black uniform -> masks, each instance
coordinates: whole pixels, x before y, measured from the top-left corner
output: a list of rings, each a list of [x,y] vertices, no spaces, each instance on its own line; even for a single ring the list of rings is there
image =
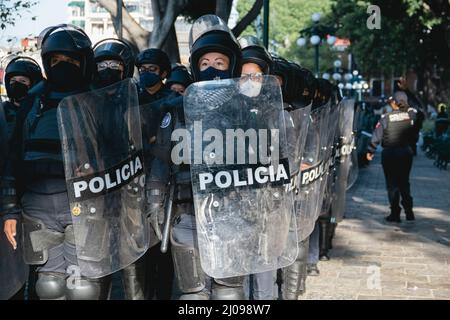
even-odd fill
[[[385,176],[391,210],[391,216],[386,220],[399,222],[401,208],[399,204],[400,195],[402,199],[401,203],[405,211],[408,220],[413,220],[413,199],[410,193],[409,175],[412,166],[413,152],[410,145],[415,138],[415,132],[414,128],[417,110],[411,108],[406,111],[397,110],[382,116],[374,131],[371,143],[369,147],[369,152],[373,153],[380,142],[383,148],[382,157],[382,163]]]
[[[140,53],[137,58],[136,65],[139,69],[143,64],[154,64],[160,66],[160,73],[157,75],[150,72],[141,72],[140,82],[139,101],[141,108],[141,114],[143,129],[143,141],[145,156],[146,180],[147,216],[151,224],[150,248],[145,256],[146,281],[145,294],[146,299],[169,300],[172,294],[173,274],[173,264],[170,253],[162,253],[158,244],[162,237],[161,232],[163,228],[164,214],[164,202],[167,195],[170,171],[171,134],[173,129],[174,115],[168,106],[170,100],[176,100],[177,94],[161,83],[161,88],[151,95],[145,88],[154,86],[163,80],[162,76],[165,71],[169,77],[171,69],[169,58],[164,52],[158,49],[149,49]]]
[[[152,110],[142,110],[145,117],[143,130],[146,168],[152,168],[147,174],[146,183],[148,210],[147,215],[151,221],[152,231],[150,248],[145,257],[146,273],[147,277],[145,295],[147,299],[155,298],[159,300],[167,300],[171,298],[174,272],[172,259],[169,247],[169,253],[162,253],[158,244],[161,236],[156,233],[162,229],[162,224],[164,220],[164,201],[168,193],[168,185],[170,177],[170,171],[171,165],[170,154],[172,145],[171,138],[176,116],[171,104],[182,104],[182,99],[174,92],[164,87],[154,95],[149,95],[146,91],[140,94],[141,104],[145,101],[152,104],[148,105],[144,104],[143,107]],[[156,123],[148,123],[147,120],[152,119],[162,119]],[[150,140],[155,137],[155,141]],[[148,112],[153,115],[149,116]]]
[[[446,132],[449,125],[449,121],[448,114],[444,111],[439,112],[439,113],[435,122],[435,129],[436,137],[440,137],[441,136]]]

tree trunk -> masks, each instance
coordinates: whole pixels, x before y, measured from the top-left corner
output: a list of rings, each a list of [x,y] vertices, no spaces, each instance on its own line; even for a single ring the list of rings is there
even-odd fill
[[[177,37],[176,33],[175,26],[173,25],[168,34],[166,40],[163,44],[161,48],[163,51],[167,53],[172,64],[173,63],[178,63],[181,61]]]
[[[123,6],[122,10],[123,30],[123,35],[124,39],[128,40],[134,47],[140,51],[148,47],[150,36],[151,38],[151,33],[143,28],[138,22],[137,23],[124,6]],[[119,34],[118,29],[120,25],[118,18],[118,4],[117,0],[98,0],[98,3],[106,10],[110,13],[114,28],[115,28],[116,34]]]
[[[174,24],[179,14],[180,14],[187,4],[187,0],[173,0],[169,1],[163,0],[152,0],[153,15],[155,17],[153,29],[159,32],[153,32],[150,43],[150,46],[156,48],[161,48],[163,44],[168,38],[172,28],[174,28]]]
[[[233,0],[216,0],[216,15],[218,16],[226,22],[228,22],[230,16],[233,3]]]
[[[240,20],[232,31],[236,37],[239,37],[242,33],[247,27],[249,25],[253,22],[260,13],[263,6],[263,0],[255,0],[254,4],[247,14]]]

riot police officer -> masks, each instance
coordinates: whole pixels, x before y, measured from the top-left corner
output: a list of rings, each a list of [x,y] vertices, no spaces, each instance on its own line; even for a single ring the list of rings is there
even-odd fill
[[[328,260],[327,252],[321,245],[325,245],[326,234],[329,229],[331,216],[330,217],[331,191],[329,184],[331,180],[329,176],[325,180],[326,181],[324,200],[324,205],[320,204],[321,208],[320,216],[316,223],[314,230],[310,237],[310,242],[308,264],[308,275],[312,276],[316,276],[320,273],[317,265],[319,258],[324,261]],[[318,86],[319,88],[315,103],[318,105],[322,105],[328,102],[332,95],[332,85],[328,80],[322,79],[318,79]],[[331,145],[327,145],[328,150],[332,150],[332,144],[334,141],[334,135],[336,132],[337,119],[333,119],[328,125],[328,129],[330,130],[330,138]],[[331,107],[337,107],[334,103]]]
[[[107,293],[103,285],[105,279],[89,279],[83,276],[77,279],[75,286],[66,285],[68,267],[78,264],[71,214],[69,206],[56,112],[59,102],[66,97],[87,91],[95,72],[95,64],[91,41],[82,29],[71,25],[58,25],[44,30],[40,35],[41,55],[47,78],[29,92],[30,96],[22,105],[16,128],[17,136],[14,146],[24,146],[23,150],[15,150],[19,155],[17,183],[21,208],[17,202],[8,212],[5,230],[9,240],[13,246],[18,246],[15,237],[18,218],[22,215],[24,233],[23,237],[26,263],[38,265],[38,280],[35,287],[40,299],[95,299],[106,298]]]
[[[97,88],[102,88],[111,85],[127,78],[132,78],[134,73],[134,66],[135,58],[132,47],[128,43],[123,40],[113,39],[104,39],[96,44],[93,49],[94,51],[94,56],[97,68],[97,72],[93,82],[93,85]]]
[[[413,157],[413,152],[411,149],[411,141],[415,140],[414,129],[415,120],[417,111],[409,107],[407,95],[401,91],[397,91],[394,96],[390,101],[393,111],[382,116],[373,133],[373,137],[368,149],[367,159],[372,161],[374,153],[380,142],[383,148],[382,155],[382,164],[385,176],[390,206],[390,215],[385,218],[387,222],[401,222],[400,216],[401,208],[399,204],[400,200],[406,215],[406,220],[411,221],[415,219],[413,211],[413,199],[410,193],[410,189],[409,176],[412,165]]]
[[[306,136],[310,126],[315,124],[310,124],[309,117],[313,99],[316,93],[317,84],[314,75],[308,70],[303,68],[296,64],[291,63],[280,57],[274,57],[274,63],[273,74],[278,78],[282,88],[285,109],[289,113],[285,116],[287,123],[295,123],[294,127],[286,126],[288,141],[293,139],[294,149],[298,147],[297,152],[290,152],[290,157],[294,158],[291,167],[291,183],[294,187],[295,196],[301,191],[301,187],[298,182],[298,178],[300,167],[302,167],[303,149],[305,145]],[[295,207],[299,239],[298,246],[299,252],[294,263],[287,267],[282,269],[280,273],[281,276],[279,281],[283,299],[288,300],[297,300],[299,293],[303,293],[307,274],[307,263],[309,243],[309,237],[302,235],[307,224],[312,224],[313,222],[305,223],[313,218],[301,218],[303,214],[298,206],[299,202],[297,198]],[[305,136],[303,140],[296,140],[296,137]],[[292,130],[292,134],[288,133]]]
[[[181,64],[176,64],[172,66],[172,69],[171,74],[168,78],[166,82],[166,86],[172,90],[180,94],[180,95],[184,95],[184,93],[186,89],[193,81],[188,69],[184,66]]]
[[[259,42],[257,38],[249,36],[239,39],[242,51],[242,77],[248,81],[251,85],[246,87],[247,91],[247,96],[252,96],[255,94],[259,94],[261,86],[261,79],[263,75],[269,75],[271,72],[273,63],[272,58],[266,49]],[[276,293],[276,289],[275,285],[276,279],[276,270],[250,275],[245,278],[245,289],[246,295],[254,300],[274,300]]]
[[[449,127],[449,118],[448,114],[446,110],[446,107],[444,103],[440,103],[438,106],[438,110],[439,112],[435,121],[435,133],[436,137],[440,137],[446,132],[448,127]]]
[[[136,66],[139,72],[139,83],[140,89],[139,96],[140,104],[143,105],[159,100],[171,94],[171,91],[164,85],[163,81],[171,75],[171,64],[168,55],[163,51],[159,49],[148,49],[140,52],[136,59]]]
[[[13,129],[15,124],[16,115],[21,102],[27,97],[28,92],[31,88],[42,80],[42,72],[38,63],[34,60],[32,58],[19,56],[11,60],[8,64],[5,70],[5,81],[4,81],[9,101],[3,102],[3,107],[8,125],[8,135],[11,139]]]
[[[0,178],[3,172],[12,172],[8,169],[3,167],[3,163],[7,154],[8,145],[11,141],[16,122],[16,117],[21,103],[27,96],[28,90],[42,80],[42,72],[40,67],[36,61],[28,57],[23,57],[19,56],[12,59],[8,64],[5,70],[5,85],[9,100],[3,103],[3,108],[5,119],[4,129],[5,133],[4,142],[6,149],[2,151],[2,159],[0,162]],[[0,288],[0,296],[10,296],[12,290],[17,292],[17,286],[26,280],[26,274],[29,268],[24,263],[21,250],[13,251],[6,238],[6,234],[0,234],[0,255],[2,258],[0,262]],[[6,191],[13,190],[13,185],[7,186],[14,181],[5,176],[0,182],[4,184],[1,188],[0,203],[8,203],[8,198],[14,195]],[[28,295],[33,296],[34,281],[33,279],[34,273],[29,274],[31,282],[29,286]],[[6,209],[0,204],[0,214]],[[3,230],[3,219],[0,222],[0,230]],[[14,266],[14,270],[6,270]]]
[[[173,129],[175,116],[172,105],[181,104],[182,101],[177,92],[170,90],[168,86],[163,84],[163,80],[171,76],[171,66],[169,58],[165,52],[159,49],[147,49],[139,54],[136,61],[140,76],[139,84],[140,88],[139,96],[142,118],[146,168],[146,180],[147,216],[151,227],[150,248],[145,256],[145,271],[146,275],[145,298],[152,299],[166,300],[171,298],[174,270],[169,247],[162,252],[157,244],[162,240],[165,210],[164,206],[165,200],[169,195],[171,135]]]
[[[189,163],[183,163],[172,167],[172,175],[175,181],[175,187],[173,208],[175,219],[171,234],[172,252],[178,285],[183,294],[179,299],[196,300],[209,300],[243,299],[243,277],[221,279],[212,279],[205,274],[201,267],[199,253],[197,245],[197,231],[192,191],[190,168]],[[241,62],[242,56],[239,44],[225,23],[217,16],[208,15],[199,18],[192,27],[190,35],[190,49],[191,53],[190,60],[192,74],[194,82],[218,79],[226,79],[240,77],[241,73]],[[175,128],[185,128],[184,117],[180,112]]]
[[[133,77],[135,65],[135,56],[132,48],[126,41],[115,39],[105,39],[94,45],[94,56],[97,68],[97,73],[93,82],[93,86],[98,89],[112,85],[125,79]],[[145,287],[145,273],[143,260],[141,259],[122,270],[122,278],[125,300],[143,300]]]

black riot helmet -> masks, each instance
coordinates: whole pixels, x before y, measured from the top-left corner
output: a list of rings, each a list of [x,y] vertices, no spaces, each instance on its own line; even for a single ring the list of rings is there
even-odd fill
[[[334,85],[332,88],[332,98],[335,104],[338,104],[343,100],[342,91],[337,85]]]
[[[282,87],[283,101],[288,103],[292,103],[292,102],[295,97],[295,89],[293,85],[293,81],[292,70],[290,63],[288,61],[281,57],[276,56],[272,56],[273,61],[273,65],[271,74],[278,77],[282,78],[283,82]]]
[[[238,39],[241,46],[242,52],[242,64],[249,63],[254,63],[258,65],[262,69],[264,74],[270,74],[272,67],[273,62],[272,58],[267,50],[259,41],[256,37],[252,36],[248,36]]]
[[[300,108],[308,106],[313,101],[317,86],[317,82],[312,72],[309,70],[300,66],[300,65],[291,62],[292,74],[292,80],[291,82],[294,88],[294,97],[292,103],[295,108]]]
[[[180,64],[173,64],[172,67],[171,76],[167,79],[166,84],[169,88],[172,84],[180,84],[187,88],[193,81],[192,77],[188,70],[184,65]]]
[[[38,63],[33,59],[29,57],[19,56],[14,58],[10,61],[6,67],[5,72],[5,77],[4,81],[7,92],[9,97],[12,98],[10,95],[11,91],[10,81],[12,77],[17,76],[24,76],[29,78],[31,83],[30,88],[35,85],[43,79],[42,75],[42,71]]]
[[[332,85],[328,80],[321,78],[322,79],[317,79],[317,84],[318,84],[316,93],[315,97],[313,101],[313,108],[317,108],[327,103],[330,99],[332,95]]]
[[[190,64],[194,81],[200,81],[200,72],[198,64],[201,57],[205,54],[212,52],[218,52],[224,54],[230,59],[229,71],[231,78],[236,78],[241,76],[242,60],[242,55],[239,43],[227,25],[222,19],[215,15],[204,15],[195,21],[191,29],[189,39],[190,55]]]
[[[147,49],[139,53],[136,59],[136,67],[140,68],[144,64],[153,64],[159,66],[161,76],[165,72],[167,72],[166,78],[170,77],[171,71],[171,65],[170,60],[167,54],[163,51],[159,49],[151,48],[153,49]]]
[[[87,86],[91,81],[96,70],[95,66],[94,55],[91,41],[85,32],[80,28],[76,26],[68,24],[61,24],[56,26],[50,27],[41,32],[38,45],[41,49],[41,55],[44,68],[49,82],[52,82],[50,68],[50,58],[51,54],[63,54],[80,61],[81,79]]]
[[[135,58],[132,47],[126,42],[122,40],[110,38],[111,39],[105,39],[97,43],[94,47],[94,54],[95,62],[98,62],[106,60],[116,60],[121,61],[124,65],[124,75],[127,79],[133,77],[134,72],[134,68]]]

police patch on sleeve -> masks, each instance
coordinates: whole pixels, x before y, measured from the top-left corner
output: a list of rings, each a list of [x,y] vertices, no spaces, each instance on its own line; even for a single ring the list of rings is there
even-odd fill
[[[163,119],[160,127],[163,129],[168,127],[170,125],[172,118],[171,114],[172,113],[168,112]]]

